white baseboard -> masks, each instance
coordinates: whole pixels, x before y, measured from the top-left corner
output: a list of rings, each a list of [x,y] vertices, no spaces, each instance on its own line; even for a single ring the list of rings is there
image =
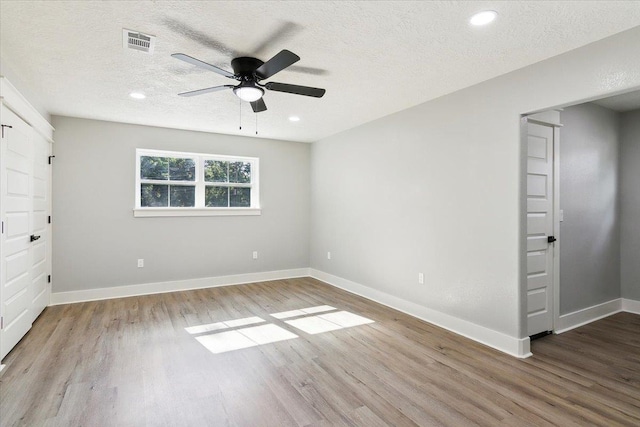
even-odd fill
[[[640,315],[640,301],[636,300],[627,299],[623,298],[622,301],[622,311],[628,312]]]
[[[310,276],[336,287],[358,295],[443,328],[518,358],[525,358],[531,356],[529,337],[519,339],[473,323],[423,306],[397,297],[361,284],[336,276],[311,268],[309,272]]]
[[[576,328],[617,313],[624,310],[622,304],[622,300],[619,298],[610,301],[563,315],[559,316],[559,323],[556,327],[554,332],[557,334],[563,333]]]
[[[364,285],[311,268],[294,269],[203,278],[151,283],[52,293],[50,305],[56,305],[135,296],[216,287],[311,276],[328,284],[392,308],[508,354],[520,358],[531,357],[529,338],[515,338],[502,333],[394,296]],[[640,301],[628,299],[617,299],[561,316],[555,333],[559,334],[622,311],[640,314]]]
[[[91,301],[126,297],[162,293],[216,287],[274,280],[304,277],[309,277],[309,268],[294,269],[223,276],[173,281],[139,284],[114,287],[51,293],[50,305],[55,305]]]

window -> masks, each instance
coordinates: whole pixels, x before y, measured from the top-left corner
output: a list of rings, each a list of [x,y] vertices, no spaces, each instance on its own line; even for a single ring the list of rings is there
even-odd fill
[[[134,211],[135,216],[196,216],[219,215],[259,215],[258,169],[259,163],[257,158],[239,157],[139,149],[136,152],[136,207]]]

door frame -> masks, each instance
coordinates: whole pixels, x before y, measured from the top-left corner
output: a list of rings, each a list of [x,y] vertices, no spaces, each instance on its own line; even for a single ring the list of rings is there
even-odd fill
[[[563,125],[560,120],[560,113],[563,109],[551,109],[541,112],[521,115],[520,125],[521,145],[521,202],[520,252],[521,286],[521,302],[520,306],[521,312],[521,336],[527,337],[528,318],[527,313],[527,194],[527,127],[530,122],[553,128],[553,234],[557,239],[554,243],[553,258],[552,297],[552,330],[555,335],[559,324],[560,310],[560,247],[561,243],[560,228],[560,129]]]

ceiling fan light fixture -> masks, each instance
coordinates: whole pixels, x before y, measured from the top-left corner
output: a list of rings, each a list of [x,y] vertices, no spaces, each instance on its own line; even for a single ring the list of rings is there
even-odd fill
[[[234,93],[242,100],[248,102],[254,102],[263,97],[264,91],[262,88],[252,85],[242,85],[233,89]]]

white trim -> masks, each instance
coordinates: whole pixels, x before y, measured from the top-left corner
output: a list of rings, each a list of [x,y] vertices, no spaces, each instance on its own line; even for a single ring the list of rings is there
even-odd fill
[[[53,134],[54,128],[16,88],[10,83],[6,77],[0,75],[0,101],[4,104],[11,110],[30,125],[49,142],[53,143]]]
[[[163,293],[188,290],[234,285],[273,280],[296,278],[309,276],[309,270],[305,268],[242,274],[173,281],[140,284],[103,288],[51,293],[51,305],[56,305],[81,302]]]
[[[640,301],[622,298],[621,302],[621,306],[622,310],[623,311],[640,315]]]
[[[623,311],[622,304],[622,300],[619,298],[603,303],[599,304],[560,316],[558,325],[556,325],[555,333],[560,334],[595,321]]]
[[[560,122],[560,113],[561,109],[552,109],[536,113],[524,115],[528,122],[532,122],[534,123],[556,127],[560,127],[564,126]]]
[[[261,215],[261,209],[245,208],[141,208],[133,210],[134,217],[179,217],[224,216],[254,216]]]
[[[531,356],[529,337],[519,339],[473,323],[423,306],[397,297],[361,284],[336,276],[311,268],[309,270],[310,276],[328,284],[402,312],[440,327],[518,358],[525,358]]]
[[[560,256],[561,247],[560,218],[560,128],[554,125],[553,132],[553,226],[553,231],[556,241],[552,243],[553,249],[552,306],[552,330],[556,330],[559,326],[560,322]],[[557,113],[558,121],[561,119],[558,111],[552,110]]]

